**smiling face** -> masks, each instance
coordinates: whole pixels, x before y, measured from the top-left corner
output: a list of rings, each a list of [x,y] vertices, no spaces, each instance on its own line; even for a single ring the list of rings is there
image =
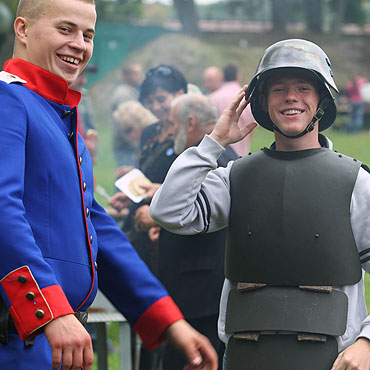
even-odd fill
[[[316,82],[309,72],[298,71],[280,72],[280,73],[273,76],[267,82],[267,86],[266,90],[267,102],[265,97],[261,94],[261,102],[267,111],[273,123],[283,132],[287,135],[296,135],[302,132],[311,121],[317,110],[318,103],[320,98]],[[315,132],[318,128],[318,125],[315,125]]]
[[[93,41],[96,18],[95,5],[78,0],[51,0],[44,14],[35,21],[22,17],[17,18],[14,25],[17,38],[18,39],[15,50],[14,57],[19,58],[36,65],[66,80],[69,85],[77,78],[88,62],[91,57],[93,49]]]
[[[149,109],[161,122],[165,122],[169,121],[170,112],[171,108],[171,104],[177,94],[173,94],[162,88],[159,87],[147,96],[144,102],[145,107]]]

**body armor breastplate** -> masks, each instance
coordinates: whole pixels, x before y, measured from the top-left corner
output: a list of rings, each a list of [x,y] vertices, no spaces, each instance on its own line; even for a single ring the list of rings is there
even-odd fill
[[[233,335],[228,344],[228,370],[247,369],[303,370],[308,369],[325,370],[330,368],[337,354],[336,336],[345,334],[348,302],[345,293],[331,289],[332,285],[356,284],[361,278],[361,265],[350,222],[350,206],[353,189],[361,163],[343,155],[321,148],[290,152],[275,151],[266,148],[259,152],[236,161],[231,169],[230,178],[231,207],[229,221],[225,268],[226,277],[235,282],[246,283],[247,289],[235,289],[230,292],[226,316],[225,331]],[[285,348],[281,352],[275,348]]]
[[[255,282],[282,285],[341,285],[354,284],[361,279],[361,268],[350,222],[350,205],[352,192],[361,163],[326,149],[314,149],[292,152],[282,152],[265,149],[264,150],[236,161],[232,167],[230,176],[231,208],[229,223],[226,258],[226,277],[232,281],[243,282]]]

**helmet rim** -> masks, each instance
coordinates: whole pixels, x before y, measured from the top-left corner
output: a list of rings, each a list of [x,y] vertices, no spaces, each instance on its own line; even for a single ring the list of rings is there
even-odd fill
[[[332,125],[336,117],[336,107],[331,89],[337,92],[339,92],[334,80],[329,59],[322,49],[318,46],[310,41],[297,39],[290,39],[277,42],[266,49],[258,65],[256,72],[249,85],[246,92],[246,99],[250,99],[251,109],[254,117],[261,126],[271,131],[274,131],[274,126],[267,112],[262,109],[258,97],[260,93],[260,86],[265,80],[267,74],[284,69],[296,69],[310,72],[324,90],[331,100],[326,109],[324,115],[319,122],[319,131],[323,131]]]

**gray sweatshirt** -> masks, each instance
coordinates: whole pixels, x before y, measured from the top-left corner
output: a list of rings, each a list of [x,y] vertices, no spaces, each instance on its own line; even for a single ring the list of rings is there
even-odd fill
[[[183,234],[191,234],[215,231],[228,226],[228,220],[230,208],[230,198],[229,175],[232,162],[225,168],[217,168],[217,159],[223,153],[224,148],[210,137],[207,134],[198,147],[189,148],[176,159],[169,171],[164,183],[154,196],[150,208],[153,219],[166,229],[174,233]],[[348,297],[348,314],[347,327],[344,335],[337,338],[339,351],[341,351],[353,343],[359,337],[365,337],[370,339],[370,316],[368,316],[364,296],[364,272],[370,272],[370,174],[360,167],[351,199],[351,223],[363,270],[363,277],[357,284],[333,287],[336,289],[345,292]],[[220,312],[218,326],[219,336],[226,345],[230,336],[225,333],[225,320],[227,301],[230,290],[236,287],[236,282],[225,279],[220,302]],[[327,147],[332,148],[331,141],[327,140]]]

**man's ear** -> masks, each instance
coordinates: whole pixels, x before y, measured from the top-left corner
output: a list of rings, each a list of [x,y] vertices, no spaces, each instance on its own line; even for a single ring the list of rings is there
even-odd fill
[[[14,30],[16,38],[23,44],[25,45],[28,31],[28,21],[23,17],[17,17],[14,22]]]
[[[197,121],[195,117],[194,116],[190,116],[189,118],[188,116],[188,121],[187,123],[186,130],[189,134],[197,129]]]
[[[267,99],[265,95],[261,94],[258,97],[260,105],[261,105],[262,109],[266,112],[268,112]]]

